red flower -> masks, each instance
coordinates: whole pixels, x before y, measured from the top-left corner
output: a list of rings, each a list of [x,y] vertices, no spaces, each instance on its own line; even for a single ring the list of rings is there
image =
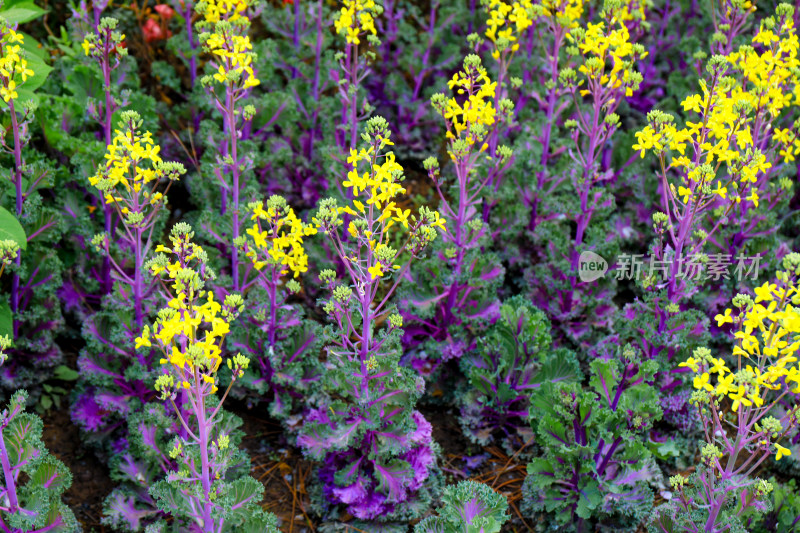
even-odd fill
[[[142,31],[144,35],[145,41],[149,43],[161,40],[164,40],[172,36],[172,32],[164,28],[157,22],[153,19],[148,19],[142,28]]]
[[[174,16],[175,12],[171,7],[165,4],[159,4],[154,7],[154,9],[161,17],[164,21],[168,21]]]

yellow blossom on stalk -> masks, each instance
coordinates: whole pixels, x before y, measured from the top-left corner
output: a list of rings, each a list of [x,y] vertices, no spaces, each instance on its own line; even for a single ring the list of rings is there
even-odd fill
[[[308,268],[308,257],[303,247],[303,239],[308,236],[316,234],[318,230],[312,225],[303,223],[295,214],[293,210],[282,196],[273,195],[268,199],[266,209],[261,202],[252,203],[248,206],[252,212],[251,218],[255,223],[245,232],[252,238],[253,246],[248,248],[246,254],[258,271],[269,265],[275,265],[286,268],[281,270],[281,275],[291,271],[294,277],[298,277],[300,273],[306,272]]]
[[[350,239],[346,247],[356,251],[345,254],[347,260],[351,262],[351,267],[373,280],[383,277],[386,273],[402,268],[394,262],[398,259],[399,251],[391,247],[401,227],[410,232],[405,249],[413,254],[421,252],[436,236],[436,227],[445,231],[445,222],[438,213],[424,207],[420,209],[419,217],[410,216],[410,210],[397,205],[398,196],[407,192],[401,183],[404,178],[403,169],[392,152],[384,152],[385,147],[393,145],[387,121],[381,117],[373,117],[367,123],[366,130],[362,137],[368,144],[359,151],[352,150],[346,160],[353,167],[343,185],[352,192],[353,199],[351,205],[340,207],[334,199],[323,200],[313,223],[327,234],[335,234],[334,229],[345,224],[339,216],[347,214],[351,220],[347,228]]]
[[[245,17],[244,14],[251,4],[246,0],[204,0],[198,4],[198,11],[202,12],[205,21],[209,23],[214,24],[222,20],[227,20],[233,22]]]
[[[800,367],[797,355],[800,350],[800,308],[795,306],[800,299],[800,291],[797,280],[800,276],[800,254],[792,253],[785,257],[783,263],[784,271],[777,272],[778,283],[765,283],[756,289],[756,299],[741,294],[734,298],[733,303],[738,312],[729,309],[716,317],[718,324],[733,323],[738,327],[734,335],[736,342],[731,355],[738,361],[733,371],[722,358],[713,357],[710,350],[703,348],[695,350],[694,354],[679,366],[688,368],[694,373],[693,384],[695,389],[709,392],[718,399],[727,398],[730,402],[730,410],[737,413],[744,408],[748,410],[744,417],[763,417],[776,403],[775,399],[767,400],[767,392],[772,391],[800,393]],[[774,442],[777,452],[776,459],[789,454],[788,450]]]
[[[224,21],[216,24],[212,33],[202,34],[201,38],[207,51],[213,55],[216,69],[212,77],[218,83],[235,86],[242,89],[248,89],[259,85],[260,81],[255,75],[252,65],[255,57],[249,36],[238,34],[235,26]]]
[[[23,35],[11,28],[6,26],[4,21],[0,18],[0,96],[7,103],[19,97],[18,89],[30,77],[35,73],[30,69],[24,56],[25,52],[20,48],[23,44]]]
[[[578,26],[578,21],[583,16],[585,0],[542,0],[540,4],[542,11],[542,15],[548,17],[553,17],[563,25],[568,28],[574,28]]]
[[[477,55],[468,55],[464,60],[462,70],[454,74],[447,87],[456,94],[449,98],[440,93],[433,96],[431,100],[434,109],[444,117],[447,130],[446,136],[450,140],[449,153],[454,160],[477,144],[483,152],[488,147],[484,141],[500,119],[512,113],[514,105],[506,98],[499,102],[499,109],[494,107],[496,83],[491,80]]]
[[[486,7],[489,17],[487,21],[487,29],[484,35],[495,45],[492,55],[497,61],[502,50],[509,50],[513,53],[519,49],[519,36],[533,24],[533,0],[519,0],[508,2],[501,0],[488,0]]]
[[[230,323],[240,314],[244,307],[241,295],[228,294],[222,304],[217,301],[213,292],[205,290],[205,282],[214,277],[213,271],[206,265],[207,255],[201,247],[191,241],[193,233],[186,223],[178,223],[170,233],[171,247],[161,246],[157,248],[158,255],[148,263],[147,268],[156,276],[161,277],[170,290],[172,297],[161,311],[152,327],[146,326],[136,341],[137,347],[156,346],[163,354],[161,362],[184,388],[196,386],[210,386],[212,394],[216,389],[214,375],[222,361],[222,348],[225,337],[230,330]],[[165,253],[172,255],[172,261]]]
[[[741,78],[741,89],[737,88],[737,97],[746,101],[761,116],[760,122],[769,126],[788,108],[797,106],[800,102],[800,85],[798,76],[800,65],[798,57],[798,37],[795,30],[793,17],[795,8],[788,4],[780,4],[776,9],[776,16],[762,19],[758,31],[752,40],[752,45],[745,45],[726,56],[733,69]],[[800,151],[797,133],[799,124],[795,123],[791,130],[775,127],[772,136],[780,157],[787,162],[792,162]]]
[[[164,194],[155,190],[161,180],[176,181],[185,171],[181,163],[163,162],[159,155],[160,147],[156,145],[150,132],[140,130],[141,120],[139,115],[132,111],[124,111],[121,116],[121,120],[112,140],[112,144],[108,145],[104,164],[100,164],[95,175],[89,177],[89,184],[104,193],[106,203],[117,205],[122,215],[130,218],[132,213],[141,213],[145,208],[163,205],[166,201]],[[137,219],[136,223],[143,222]]]
[[[790,105],[796,105],[798,96],[798,68],[800,64],[798,57],[798,40],[790,10],[793,6],[779,7],[776,11],[778,18],[768,17],[762,20],[758,31],[752,40],[753,46],[742,46],[727,56],[728,61],[742,76],[743,85],[746,80],[747,91],[742,91],[739,96],[746,99],[754,109],[767,109],[773,117],[778,116],[782,110]]]
[[[578,68],[578,72],[587,78],[587,87],[580,92],[583,97],[592,94],[596,84],[608,88],[622,90],[625,96],[630,96],[637,90],[642,80],[642,76],[635,68],[635,61],[646,58],[648,54],[641,45],[631,43],[629,30],[625,25],[619,9],[611,9],[604,13],[606,19],[596,23],[588,23],[586,28],[576,27],[567,34],[567,39],[575,44],[584,58],[583,64]],[[613,101],[606,105],[611,106]],[[578,85],[583,85],[583,80]]]
[[[674,199],[706,207],[733,207],[741,204],[758,207],[766,190],[760,178],[766,175],[776,162],[792,162],[800,151],[797,132],[800,123],[795,123],[793,128],[779,128],[776,122],[784,112],[800,103],[798,41],[793,22],[794,6],[782,4],[776,8],[776,15],[762,20],[751,45],[743,45],[726,56],[715,55],[708,62],[706,79],[700,81],[700,92],[686,97],[681,104],[687,114],[684,128],[677,129],[671,116],[656,110],[648,114],[648,122],[644,129],[636,133],[637,143],[633,146],[643,157],[648,150],[658,155],[663,172],[677,171],[677,181],[669,184],[671,190],[689,190],[691,195],[673,194]],[[691,147],[691,154],[684,155],[687,147]],[[765,141],[771,141],[769,148],[765,148]]]
[[[379,15],[381,11],[381,7],[375,4],[374,0],[343,0],[341,8],[334,22],[334,26],[338,34],[345,36],[347,43],[358,45],[361,41],[360,37],[365,34],[370,34],[376,37],[377,33],[374,23],[374,16]]]

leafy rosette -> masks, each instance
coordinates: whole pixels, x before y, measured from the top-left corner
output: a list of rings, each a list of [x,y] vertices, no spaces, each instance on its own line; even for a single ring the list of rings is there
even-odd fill
[[[539,455],[529,464],[524,489],[527,509],[534,514],[544,513],[561,525],[580,523],[628,523],[633,527],[648,514],[653,504],[653,496],[647,482],[656,477],[657,469],[646,446],[648,431],[662,415],[655,387],[650,385],[658,366],[654,361],[640,361],[633,349],[625,347],[616,359],[592,361],[589,389],[574,382],[547,383],[533,393],[531,415],[535,422]]]
[[[503,525],[509,518],[507,514],[508,505],[506,497],[496,492],[486,485],[475,481],[467,480],[445,488],[442,497],[442,505],[438,510],[438,516],[427,518],[415,526],[414,533],[499,533]]]
[[[575,355],[565,349],[551,350],[550,323],[545,314],[521,297],[513,297],[500,307],[500,319],[481,337],[477,339],[477,349],[461,360],[461,368],[469,380],[469,386],[458,396],[461,407],[460,422],[468,438],[477,444],[485,445],[498,439],[511,448],[518,449],[531,437],[527,422],[531,392],[545,383],[577,379],[579,372]]]
[[[13,395],[7,407],[0,414],[0,461],[4,478],[0,486],[0,523],[5,531],[16,533],[29,532],[33,533],[46,531],[59,533],[76,532],[81,530],[72,512],[61,500],[61,496],[71,485],[72,477],[65,465],[50,455],[42,440],[43,422],[35,415],[24,412],[28,395],[23,389]]]

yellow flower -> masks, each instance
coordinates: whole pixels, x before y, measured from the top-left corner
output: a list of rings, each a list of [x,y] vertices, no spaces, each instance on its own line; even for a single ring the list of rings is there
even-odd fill
[[[382,267],[380,263],[376,263],[376,264],[368,268],[368,271],[371,276],[373,280],[377,277],[381,277],[383,273],[382,271]]]
[[[791,455],[791,451],[787,448],[784,447],[777,443],[773,443],[777,451],[776,454],[776,461],[780,460],[782,457]]]
[[[727,323],[733,323],[733,319],[731,315],[732,311],[731,309],[726,309],[724,314],[717,314],[714,318],[717,322],[717,327],[721,327]]]
[[[715,389],[710,385],[709,380],[710,377],[708,373],[704,373],[694,377],[693,384],[696,389],[701,390],[703,389],[710,392]]]

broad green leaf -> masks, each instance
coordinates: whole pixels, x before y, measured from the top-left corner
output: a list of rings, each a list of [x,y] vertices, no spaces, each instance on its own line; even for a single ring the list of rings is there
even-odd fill
[[[11,212],[0,206],[0,240],[10,239],[16,242],[19,246],[21,250],[25,250],[27,246],[27,238],[23,228],[15,216]]]
[[[25,57],[28,63],[28,68],[32,70],[34,74],[28,78],[21,87],[23,89],[28,92],[32,92],[34,91],[43,85],[49,74],[53,69],[45,63],[43,59],[32,53],[28,53]]]
[[[22,49],[29,53],[30,55],[38,57],[40,59],[45,60],[48,56],[47,50],[32,36],[25,32],[18,31],[17,33],[21,33],[23,37]]]
[[[3,17],[10,24],[20,24],[28,22],[40,17],[45,14],[45,10],[37,6],[32,2],[21,2],[1,11],[0,12],[0,17]]]

